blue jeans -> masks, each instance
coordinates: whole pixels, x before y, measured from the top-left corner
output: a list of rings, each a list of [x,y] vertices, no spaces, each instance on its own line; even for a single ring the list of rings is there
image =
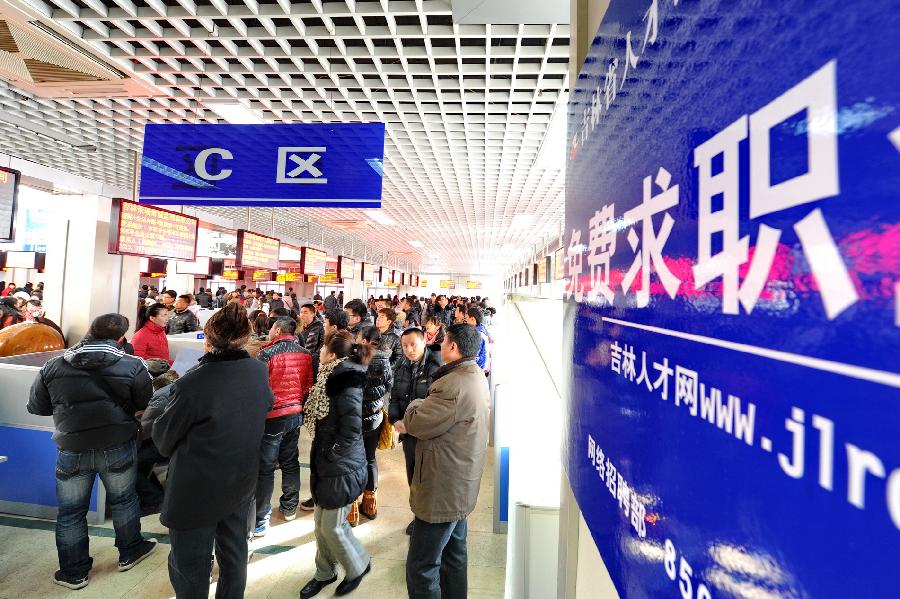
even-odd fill
[[[135,487],[136,473],[136,446],[134,440],[124,444],[106,449],[77,452],[59,450],[56,465],[56,491],[59,508],[56,525],[56,541],[60,568],[63,574],[72,578],[81,578],[87,576],[92,566],[92,559],[89,554],[89,541],[86,517],[93,485],[98,473],[106,489],[115,529],[115,546],[119,549],[120,560],[129,560],[137,555],[143,540],[140,533],[140,507]]]
[[[432,524],[416,518],[411,536],[406,568],[407,591],[410,599],[465,599],[467,595],[467,519],[452,522]]]
[[[261,447],[261,454],[256,494],[256,526],[268,523],[271,515],[271,499],[274,487],[274,473],[276,465],[280,467],[282,474],[282,494],[280,500],[280,507],[283,512],[288,514],[296,512],[299,502],[299,495],[301,483],[300,478],[299,451],[298,447],[300,428],[303,423],[303,413],[267,420]]]

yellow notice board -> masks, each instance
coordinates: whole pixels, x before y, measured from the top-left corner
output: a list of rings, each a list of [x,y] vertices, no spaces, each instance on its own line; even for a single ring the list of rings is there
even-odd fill
[[[455,280],[450,279],[452,280],[440,280],[440,288],[445,289],[455,289],[456,283],[455,285]]]
[[[467,281],[466,284],[466,288],[469,289],[481,289],[482,285],[481,281]]]

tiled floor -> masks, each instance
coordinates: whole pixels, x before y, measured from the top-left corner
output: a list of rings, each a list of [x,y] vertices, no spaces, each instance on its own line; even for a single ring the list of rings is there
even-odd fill
[[[161,549],[130,572],[116,572],[117,552],[113,544],[111,521],[91,529],[91,553],[95,560],[89,586],[79,591],[69,591],[53,584],[51,578],[57,566],[52,522],[0,515],[0,599],[19,599],[67,597],[108,599],[127,598],[167,599],[174,596],[168,577],[166,562],[169,551],[167,532],[156,515],[142,519],[142,530],[161,539]],[[399,447],[392,451],[379,451],[380,478],[378,519],[365,521],[354,530],[372,556],[372,571],[354,595],[373,599],[405,597],[405,561],[408,543],[404,530],[411,519],[402,453]],[[269,535],[254,542],[256,552],[249,566],[246,598],[296,598],[301,587],[313,576],[315,546],[311,513],[300,512],[296,520],[288,523],[274,517]],[[486,466],[477,508],[469,519],[469,598],[502,598],[504,592],[506,553],[506,536],[492,534],[492,468],[490,460]],[[301,436],[301,462],[309,455],[309,439],[305,432]],[[302,498],[308,497],[308,469],[304,468]],[[336,584],[321,592],[320,597],[332,597]],[[215,588],[212,584],[209,596],[214,596]],[[276,477],[276,506],[279,483]]]

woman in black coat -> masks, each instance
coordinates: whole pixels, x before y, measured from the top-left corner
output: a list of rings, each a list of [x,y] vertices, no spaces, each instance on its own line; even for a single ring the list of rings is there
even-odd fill
[[[371,520],[377,517],[377,502],[376,495],[378,483],[378,467],[376,457],[377,446],[384,425],[383,411],[390,396],[393,380],[393,373],[391,363],[391,350],[384,346],[384,337],[376,327],[367,327],[361,331],[356,339],[357,343],[367,345],[374,353],[367,371],[367,377],[363,394],[362,419],[362,428],[367,467],[367,481],[359,512]]]
[[[316,384],[310,393],[304,408],[307,429],[314,433],[312,448],[310,484],[315,505],[315,534],[317,546],[315,577],[304,586],[300,593],[301,598],[312,597],[337,579],[335,566],[340,562],[347,576],[336,590],[336,595],[344,595],[355,589],[370,570],[369,555],[353,534],[348,519],[352,507],[365,487],[367,472],[362,436],[362,405],[367,366],[371,358],[369,346],[355,344],[349,332],[339,331],[328,337],[320,352],[320,365]]]
[[[168,572],[177,597],[206,597],[209,588],[210,558],[215,544],[220,570],[217,598],[243,598],[246,584],[248,543],[248,527],[255,490],[266,417],[274,402],[265,364],[250,357],[243,347],[252,332],[246,311],[240,304],[229,304],[210,318],[204,329],[207,352],[194,367],[153,400],[145,413],[146,420],[152,422],[152,438],[161,455],[170,457],[165,493],[160,520],[168,528],[171,542]]]

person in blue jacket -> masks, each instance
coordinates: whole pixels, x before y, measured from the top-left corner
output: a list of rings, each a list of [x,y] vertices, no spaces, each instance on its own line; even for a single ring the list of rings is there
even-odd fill
[[[477,329],[481,337],[481,343],[478,354],[476,358],[476,364],[485,371],[489,371],[489,352],[490,336],[486,328],[483,323],[483,311],[477,307],[470,307],[466,313],[466,322]]]

